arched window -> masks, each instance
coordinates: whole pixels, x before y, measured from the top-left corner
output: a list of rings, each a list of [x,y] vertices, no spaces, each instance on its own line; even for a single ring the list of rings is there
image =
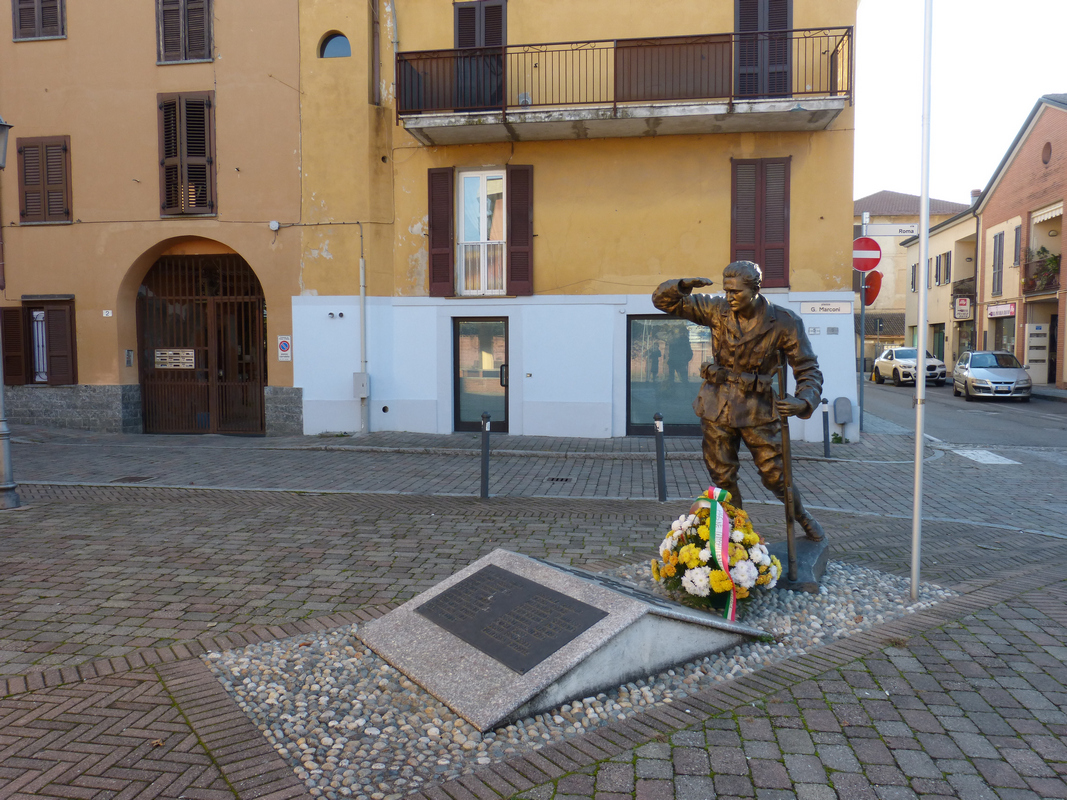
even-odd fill
[[[333,33],[326,36],[323,40],[320,46],[319,53],[319,58],[339,58],[351,56],[351,47],[347,37],[339,33]]]

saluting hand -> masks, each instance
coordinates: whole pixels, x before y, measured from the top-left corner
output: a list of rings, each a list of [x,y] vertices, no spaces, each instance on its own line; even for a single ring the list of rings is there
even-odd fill
[[[700,277],[696,278],[684,279],[679,280],[678,287],[685,293],[690,293],[693,289],[711,285],[714,283],[710,279]]]

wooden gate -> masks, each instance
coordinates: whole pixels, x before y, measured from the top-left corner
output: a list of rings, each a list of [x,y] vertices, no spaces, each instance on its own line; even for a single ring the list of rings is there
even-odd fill
[[[150,270],[138,292],[138,333],[141,351],[140,370],[145,433],[224,433],[261,434],[265,433],[264,398],[266,375],[265,306],[261,285],[251,268],[239,255],[163,256]]]

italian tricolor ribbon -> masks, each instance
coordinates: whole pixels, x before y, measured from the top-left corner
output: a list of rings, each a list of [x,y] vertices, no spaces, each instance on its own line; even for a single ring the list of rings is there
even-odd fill
[[[729,551],[731,531],[731,521],[722,504],[731,496],[726,490],[712,486],[707,489],[706,495],[697,499],[695,505],[706,505],[709,509],[709,518],[708,522],[710,535],[709,548],[716,566],[730,576],[730,564]],[[731,582],[731,589],[727,598],[723,614],[725,619],[736,622],[737,606],[736,586]]]

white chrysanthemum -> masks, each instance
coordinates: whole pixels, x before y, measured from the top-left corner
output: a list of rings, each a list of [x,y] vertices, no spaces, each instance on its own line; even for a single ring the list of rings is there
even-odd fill
[[[758,569],[751,561],[743,560],[730,570],[730,575],[734,583],[747,589],[754,587],[758,574]]]
[[[772,577],[772,581],[775,583],[780,575],[780,571],[778,567],[772,563],[769,571]]]
[[[659,549],[662,558],[666,558],[667,554],[671,552],[682,536],[681,532],[673,532],[668,534],[662,542]]]
[[[768,565],[771,563],[768,551],[765,545],[758,544],[751,547],[748,551],[749,557],[752,562],[757,565]]]
[[[671,529],[676,532],[683,531],[689,527],[687,515],[683,514],[676,520],[672,522]]]
[[[706,547],[699,552],[699,556],[701,560],[704,564],[709,564],[712,558],[710,547]]]
[[[707,597],[710,592],[710,568],[706,567],[699,567],[687,570],[682,579],[683,588],[691,595],[703,597]]]
[[[731,533],[730,540],[737,543],[741,543],[743,539],[744,535],[742,531],[735,528]]]
[[[689,514],[687,518],[687,527],[696,527],[699,523],[699,517],[693,514]]]

